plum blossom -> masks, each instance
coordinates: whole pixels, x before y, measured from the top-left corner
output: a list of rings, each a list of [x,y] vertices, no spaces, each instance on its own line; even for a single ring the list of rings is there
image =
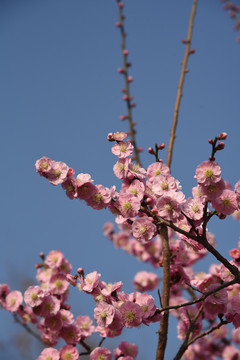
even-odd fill
[[[157,229],[155,223],[154,225],[150,218],[146,217],[141,217],[133,221],[132,228],[132,232],[134,237],[138,240],[144,243],[152,240],[153,238],[157,233]]]
[[[92,335],[95,330],[95,326],[94,326],[92,321],[89,316],[78,316],[75,324],[79,329],[81,336],[82,339],[84,339]]]
[[[138,198],[123,191],[121,191],[118,195],[117,200],[115,205],[118,209],[123,217],[125,218],[129,218],[134,217],[138,214],[140,207],[140,201]]]
[[[137,304],[130,301],[126,301],[128,302],[123,303],[119,309],[120,312],[122,317],[122,320],[124,324],[127,328],[130,328],[138,326],[142,323],[143,312],[140,306]]]
[[[176,221],[181,215],[181,210],[180,205],[183,205],[185,202],[185,197],[183,193],[181,191],[177,192],[173,191],[169,191],[165,196],[165,194],[160,197],[157,201],[156,206],[158,210],[158,214],[165,219],[171,221]]]
[[[110,325],[113,321],[113,319],[115,314],[115,310],[114,306],[111,305],[104,302],[101,302],[97,304],[94,310],[94,317],[100,327],[106,327]]]
[[[151,272],[141,271],[137,273],[134,278],[134,285],[135,289],[142,292],[145,291],[150,291],[158,287],[159,281],[159,279],[157,275]]]
[[[24,296],[24,300],[26,304],[32,307],[38,306],[42,303],[44,298],[46,295],[46,293],[38,286],[31,286],[25,291]]]
[[[196,173],[195,177],[197,180],[198,184],[200,184],[206,186],[214,184],[220,181],[221,179],[221,169],[220,167],[217,163],[213,161],[207,160],[198,165],[196,169]]]
[[[121,141],[119,142],[112,147],[112,153],[117,156],[121,159],[121,158],[125,158],[131,156],[133,153],[133,146],[129,140],[125,141],[126,142]]]
[[[19,308],[23,301],[23,297],[21,292],[16,290],[8,293],[5,299],[4,308],[9,311],[12,312],[16,312]]]
[[[37,359],[38,360],[58,360],[60,359],[60,355],[58,350],[54,348],[50,347],[46,348],[42,351],[40,355]]]
[[[161,175],[170,175],[170,171],[168,167],[161,161],[154,163],[148,166],[147,171],[147,177],[150,182],[153,182],[155,178],[160,176]]]
[[[106,348],[102,347],[97,347],[91,352],[90,356],[90,360],[111,360],[112,358],[111,352]]]
[[[79,355],[78,351],[76,347],[71,345],[64,345],[60,350],[60,360],[77,360],[79,359]]]
[[[132,358],[133,360],[138,354],[138,346],[134,344],[129,343],[126,341],[121,341],[121,342],[118,346],[114,351],[114,358],[116,358],[120,356],[122,354],[123,356],[119,358],[122,359],[124,355],[124,358],[128,356]]]
[[[129,165],[131,161],[131,159],[127,158],[122,158],[117,161],[118,162],[114,165],[113,169],[114,173],[117,178],[122,179],[126,178],[128,173],[129,167]]]
[[[226,189],[225,189],[220,196],[212,200],[211,204],[213,208],[217,211],[222,213],[226,215],[229,215],[233,213],[238,207],[236,195],[233,191]]]
[[[64,162],[60,161],[61,162],[52,161],[52,168],[47,177],[49,181],[52,185],[56,185],[61,184],[66,180],[68,173],[69,168]]]

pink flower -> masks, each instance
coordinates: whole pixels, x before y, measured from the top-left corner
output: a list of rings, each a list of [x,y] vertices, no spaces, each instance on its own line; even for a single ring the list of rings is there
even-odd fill
[[[53,276],[52,276],[50,280],[50,288],[52,293],[57,295],[61,295],[65,293],[68,290],[69,286],[69,282],[67,281],[65,276],[61,274],[57,274]]]
[[[234,191],[235,191],[237,198],[237,200],[239,208],[240,208],[240,179],[235,185]]]
[[[81,339],[84,339],[92,335],[95,330],[95,326],[94,326],[92,321],[89,316],[78,316],[75,324],[79,329],[81,335]]]
[[[112,358],[111,352],[106,348],[101,347],[97,347],[91,352],[90,356],[90,360],[111,360]]]
[[[17,291],[12,291],[7,294],[5,301],[4,308],[9,311],[12,312],[16,312],[19,308],[23,301],[23,297],[21,292],[16,290]]]
[[[142,169],[139,164],[131,163],[130,163],[128,171],[127,177],[129,180],[133,180],[135,178],[142,180],[146,177],[146,171],[143,167]]]
[[[182,209],[183,211],[190,219],[195,220],[200,220],[203,216],[203,211],[204,205],[196,199],[188,198],[188,199],[185,204],[184,204]]]
[[[153,178],[152,187],[152,191],[154,195],[160,196],[165,193],[169,191],[174,190],[175,191],[180,190],[181,186],[179,186],[179,182],[173,178],[173,177],[168,174],[162,174],[155,178]]]
[[[79,355],[78,351],[76,347],[71,345],[66,345],[60,349],[60,360],[77,360],[79,359]]]
[[[64,182],[62,184],[62,188],[66,190],[66,194],[71,200],[75,198],[77,198],[78,194],[77,189],[77,183],[75,178],[73,177],[75,176],[68,176]]]
[[[95,192],[92,192],[91,196],[86,199],[87,205],[88,205],[95,209],[99,210],[107,207],[111,201],[113,194],[115,190],[115,186],[110,189],[103,187],[105,186],[100,185],[96,185],[95,188]]]
[[[206,186],[217,183],[221,180],[221,168],[216,162],[208,160],[197,166],[195,178],[196,178],[198,183],[202,185]]]
[[[155,224],[153,224],[151,220],[147,217],[141,217],[133,221],[132,228],[132,232],[134,237],[138,240],[144,243],[152,240],[153,238],[157,233],[157,229]]]
[[[137,304],[130,301],[126,301],[128,302],[123,303],[119,309],[120,312],[122,317],[123,324],[128,328],[130,328],[138,326],[142,323],[143,312],[140,306]]]
[[[219,197],[213,200],[212,199],[211,205],[215,210],[222,213],[226,215],[230,215],[231,214],[236,210],[238,209],[237,198],[236,200],[236,195],[233,191],[226,189],[225,189]]]
[[[99,302],[101,303],[97,304],[94,310],[94,317],[97,322],[99,326],[106,327],[108,327],[113,321],[113,320],[115,313],[115,308],[111,305],[108,304],[104,302]]]
[[[53,269],[55,269],[59,268],[62,263],[64,256],[62,252],[58,250],[54,250],[50,251],[46,258],[45,263],[48,266]]]
[[[117,132],[113,133],[109,133],[108,136],[108,140],[111,141],[122,141],[129,135],[125,132]]]
[[[55,297],[50,295],[45,297],[44,298],[41,304],[41,316],[45,317],[50,316],[56,315],[60,309],[60,301]]]
[[[130,193],[128,194],[138,197],[140,201],[143,199],[145,188],[145,184],[141,181],[137,179],[136,179],[132,181],[130,185],[129,185],[128,181],[123,181],[122,185],[122,189],[127,193]]]
[[[141,271],[136,274],[134,278],[134,285],[135,289],[142,292],[146,291],[150,291],[158,287],[159,281],[159,279],[157,275],[151,272]]]
[[[120,158],[125,158],[131,156],[133,153],[133,146],[129,140],[124,142],[119,142],[112,147],[112,153]]]
[[[57,349],[50,347],[49,348],[45,348],[41,353],[39,357],[38,356],[37,360],[59,360],[60,358],[59,351]]]
[[[65,163],[61,161],[59,162],[53,161],[52,164],[52,168],[49,174],[48,173],[48,178],[49,182],[53,185],[56,185],[61,184],[66,180],[69,168]]]
[[[159,161],[159,162],[151,164],[147,169],[147,177],[150,182],[153,182],[155,178],[160,176],[161,175],[170,175],[170,171],[168,167],[161,161]]]
[[[76,344],[80,341],[81,337],[80,332],[78,327],[74,325],[70,325],[66,327],[63,327],[60,332],[59,336],[63,338],[67,344],[75,345]]]
[[[156,206],[158,210],[158,214],[165,219],[173,222],[177,220],[181,215],[181,210],[180,205],[183,205],[185,201],[185,197],[183,193],[181,192],[170,191],[165,196],[165,194],[160,197],[157,201]]]
[[[59,312],[55,315],[53,315],[45,318],[44,324],[46,327],[46,328],[50,329],[50,330],[55,332],[59,331],[62,327],[62,321],[60,312]]]
[[[83,280],[81,277],[81,289],[86,292],[89,293],[91,293],[97,286],[99,282],[99,280],[98,280],[101,275],[95,271],[86,275],[85,279]]]
[[[36,170],[41,176],[48,177],[52,169],[52,160],[45,156],[38,160],[37,160],[35,164]]]
[[[72,313],[68,310],[64,309],[61,309],[60,311],[62,323],[64,328],[65,327],[66,327],[70,325],[74,322],[74,317]]]
[[[46,293],[38,286],[31,286],[25,291],[24,296],[24,300],[26,304],[32,307],[38,306],[42,303],[44,298],[46,295]]]
[[[136,358],[136,357],[138,354],[138,346],[134,344],[129,343],[126,341],[122,341],[119,345],[114,351],[114,358],[120,357],[119,358],[120,359],[125,359],[127,356],[131,358],[132,359]],[[122,355],[120,358],[121,353]]]
[[[214,200],[215,199],[220,196],[225,188],[225,183],[223,179],[222,178],[219,182],[205,186],[201,186],[200,184],[201,191],[203,195],[204,196],[205,196],[208,201]]]
[[[131,159],[127,158],[122,158],[124,159],[119,159],[115,165],[114,165],[113,169],[114,173],[117,178],[122,179],[126,178],[128,173],[129,167],[129,165],[131,161]]]
[[[125,193],[127,192],[120,191],[117,198],[116,204],[115,204],[118,209],[121,213],[124,218],[129,218],[134,217],[138,214],[140,207],[140,200],[136,197],[132,195]]]
[[[9,284],[3,284],[5,283],[1,284],[0,285],[0,305],[4,306],[6,297],[10,291],[10,289],[8,285]]]

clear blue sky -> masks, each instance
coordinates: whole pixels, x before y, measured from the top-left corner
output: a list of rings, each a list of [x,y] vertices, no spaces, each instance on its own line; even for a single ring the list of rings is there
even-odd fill
[[[78,172],[90,173],[96,184],[120,186],[113,173],[112,168],[116,160],[106,139],[108,132],[128,130],[127,124],[118,119],[126,111],[121,92],[124,80],[116,71],[122,64],[119,30],[114,27],[119,15],[115,0],[98,1],[94,0],[0,0],[0,42],[1,46],[0,69],[1,164],[3,165],[1,179],[0,282],[8,282],[12,289],[25,290],[29,281],[34,281],[35,273],[34,265],[39,259],[38,255],[41,250],[47,253],[53,249],[60,249],[72,264],[74,271],[81,265],[87,273],[97,269],[105,282],[123,281],[126,293],[133,291],[132,280],[136,272],[143,269],[151,270],[150,266],[141,263],[119,250],[115,250],[112,245],[101,233],[104,222],[114,219],[107,211],[95,211],[79,201],[72,201],[67,198],[61,188],[52,186],[35,172],[34,165],[37,159],[45,155],[65,162]],[[192,46],[197,52],[191,56],[184,88],[173,158],[172,173],[181,183],[186,196],[191,196],[191,189],[195,184],[194,175],[196,166],[209,157],[210,149],[207,140],[223,130],[229,134],[224,151],[216,159],[222,167],[223,177],[234,185],[240,177],[239,162],[240,104],[239,100],[240,58],[240,45],[235,42],[236,33],[232,30],[234,23],[222,9],[219,0],[199,1],[194,29]],[[186,36],[192,2],[188,0],[156,1],[131,0],[125,2],[126,29],[128,33],[127,44],[130,53],[129,58],[133,65],[129,73],[135,78],[130,90],[138,106],[133,111],[133,116],[137,123],[137,143],[146,149],[158,142],[168,142],[178,81],[180,74],[180,65],[185,49],[181,42]],[[154,358],[157,338],[157,325],[148,327],[124,331],[122,337],[105,341],[107,347],[114,346],[124,339],[140,344],[141,360]],[[218,248],[227,256],[229,249],[237,245],[239,234],[239,224],[230,218],[226,221],[213,221],[208,229],[216,235]],[[14,325],[10,314],[0,311],[0,351],[5,355],[4,359],[22,359],[15,349],[15,344],[11,337],[20,331],[19,325]],[[93,302],[89,303],[89,298],[75,291],[71,296],[74,315],[87,314],[93,318]],[[167,359],[173,358],[179,343],[176,339],[176,331],[174,322],[170,329]],[[213,257],[209,257],[197,266],[197,270],[207,271]],[[146,150],[142,155],[142,162],[146,168],[153,160]],[[29,359],[35,358],[40,352],[33,346],[28,352]]]

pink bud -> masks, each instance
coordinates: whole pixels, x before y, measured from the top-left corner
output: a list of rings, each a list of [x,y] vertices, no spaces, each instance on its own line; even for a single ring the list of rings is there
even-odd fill
[[[77,270],[78,274],[83,276],[84,275],[84,271],[83,268],[79,267]]]
[[[158,209],[157,208],[153,208],[151,211],[153,212],[151,213],[158,214]]]
[[[40,252],[40,254],[39,254],[41,259],[44,260],[45,256],[44,252]]]
[[[71,306],[70,308],[70,305],[66,304],[61,304],[61,308],[66,310],[70,310]]]
[[[138,152],[143,152],[143,147],[139,147],[138,150]]]
[[[127,67],[131,67],[132,66],[131,62],[128,62],[127,65]]]
[[[66,277],[70,284],[74,286],[74,288],[77,284],[77,279],[73,276],[71,274],[67,274]]]
[[[71,176],[75,174],[75,170],[73,168],[69,168],[68,173],[68,174],[66,175]]]
[[[209,144],[213,144],[213,140],[211,139],[208,140]]]
[[[123,50],[123,55],[127,56],[129,53],[130,52],[126,49]]]
[[[191,49],[189,52],[189,54],[193,54],[197,51],[195,49]]]
[[[184,72],[187,73],[191,70],[188,69],[185,69]]]
[[[127,116],[125,115],[121,115],[120,118],[120,120],[126,120],[127,118]]]
[[[124,7],[124,3],[123,2],[119,2],[118,4],[119,8],[123,8]]]
[[[126,93],[127,90],[125,89],[120,90],[124,93]]]
[[[115,25],[115,26],[119,28],[120,26],[121,28],[121,23],[120,22],[116,22]]]
[[[153,154],[154,156],[155,153],[153,148],[151,147],[148,148],[148,153],[151,154]]]
[[[219,142],[217,146],[216,145],[216,150],[219,150],[217,151],[222,150],[225,148],[225,143],[223,142]]]
[[[223,132],[219,134],[217,138],[219,139],[217,140],[225,140],[227,137],[227,133],[225,132]]]
[[[130,99],[129,98],[127,95],[123,95],[122,99],[126,101]]]
[[[136,106],[135,102],[134,104],[133,102],[131,105],[132,108],[135,108]]]
[[[191,41],[183,39],[182,39],[182,43],[185,44],[187,44]]]
[[[124,70],[121,68],[119,68],[117,69],[118,73],[124,73]]]
[[[162,143],[158,145],[158,149],[161,150],[163,150],[165,148],[165,144],[163,143]]]
[[[107,137],[107,140],[111,142],[114,141],[113,134],[114,133],[109,133]]]
[[[133,81],[133,77],[132,76],[128,76],[127,80],[128,80],[129,83]]]

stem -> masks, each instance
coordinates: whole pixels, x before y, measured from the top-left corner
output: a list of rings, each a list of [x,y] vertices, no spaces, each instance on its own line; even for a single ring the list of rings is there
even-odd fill
[[[170,254],[168,238],[168,231],[167,226],[163,225],[161,228],[160,232],[159,232],[162,240],[163,260],[163,283],[162,302],[162,306],[166,308],[169,304],[170,286]],[[156,360],[163,360],[166,346],[167,343],[168,327],[169,310],[165,310],[162,318],[160,322],[160,327],[158,332],[159,334],[158,339],[158,343],[156,356]]]
[[[127,55],[123,55],[123,72],[125,83],[125,93],[127,97],[126,103],[127,105],[127,111],[128,115],[127,115],[129,126],[130,131],[129,132],[131,137],[131,141],[134,148],[136,162],[141,166],[140,158],[139,155],[139,151],[136,143],[134,126],[132,118],[132,107],[130,97],[130,88],[128,78],[129,74],[128,73],[128,68],[129,66],[127,60]],[[127,49],[126,48],[126,40],[125,42],[126,33],[124,27],[124,20],[123,11],[122,7],[118,6],[119,12],[119,19],[121,35],[121,46],[122,52]],[[118,5],[120,2],[120,0],[117,0]]]
[[[166,164],[170,169],[172,158],[173,146],[175,138],[175,135],[178,119],[180,104],[182,95],[182,91],[185,77],[187,64],[190,53],[190,48],[192,37],[193,24],[196,11],[197,4],[197,0],[194,0],[193,3],[190,17],[189,22],[188,33],[186,43],[186,48],[184,58],[182,62],[182,67],[177,91],[177,95],[174,110],[173,120],[170,137],[168,148],[167,160]]]

